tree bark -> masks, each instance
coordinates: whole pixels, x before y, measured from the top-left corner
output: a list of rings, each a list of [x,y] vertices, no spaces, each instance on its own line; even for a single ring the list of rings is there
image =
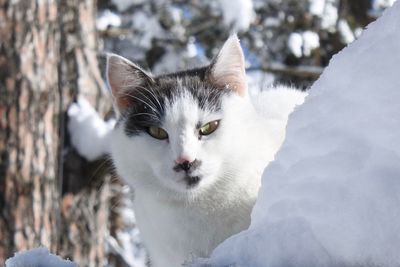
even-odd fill
[[[1,1],[1,27],[0,37],[2,41],[0,49],[0,86],[1,90],[0,107],[0,153],[1,157],[0,172],[0,189],[2,193],[0,199],[1,218],[0,223],[0,263],[15,250],[23,250],[42,244],[54,251],[57,247],[58,238],[57,227],[60,216],[59,207],[59,182],[57,175],[59,168],[59,136],[60,122],[59,118],[61,110],[57,68],[59,57],[58,11],[56,2],[52,1],[36,3],[32,1],[15,1],[11,2]]]
[[[17,251],[28,249],[42,245],[47,247],[54,253],[69,257],[80,266],[101,266],[106,262],[105,239],[110,227],[110,206],[115,197],[110,188],[111,178],[103,172],[93,171],[99,168],[98,163],[88,164],[68,147],[65,113],[68,106],[81,94],[85,95],[94,106],[103,113],[110,107],[108,99],[104,97],[103,86],[96,56],[95,0],[48,0],[42,1],[16,0],[12,1],[0,0],[0,263]]]

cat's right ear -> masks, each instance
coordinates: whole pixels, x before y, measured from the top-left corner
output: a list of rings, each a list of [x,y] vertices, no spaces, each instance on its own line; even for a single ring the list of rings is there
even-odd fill
[[[245,69],[245,62],[243,52],[237,36],[233,34],[224,44],[222,48],[216,58],[211,62],[209,78],[211,82],[219,86],[228,88],[234,91],[240,95],[245,96],[248,90]]]
[[[145,86],[153,82],[153,78],[138,66],[127,59],[123,57],[113,54],[107,54],[107,64],[106,73],[108,85],[111,90],[115,106],[118,112],[122,113],[133,104],[134,100],[132,96],[132,92],[140,87]]]

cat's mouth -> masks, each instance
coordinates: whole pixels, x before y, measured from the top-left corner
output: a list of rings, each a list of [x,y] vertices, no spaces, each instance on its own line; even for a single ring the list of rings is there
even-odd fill
[[[191,189],[197,186],[199,183],[201,179],[201,177],[199,176],[192,176],[187,174],[184,178],[183,181],[185,182],[187,189]]]

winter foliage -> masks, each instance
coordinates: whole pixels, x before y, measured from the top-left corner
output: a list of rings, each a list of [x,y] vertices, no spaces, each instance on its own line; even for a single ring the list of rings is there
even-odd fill
[[[236,0],[232,1],[220,0],[203,1],[157,0],[141,1],[114,0],[101,6],[98,21],[98,28],[103,35],[102,48],[106,51],[117,53],[157,73],[203,65],[214,56],[231,33],[235,32],[239,34],[242,46],[245,51],[248,69],[274,72],[276,81],[294,84],[299,87],[309,87],[328,63],[331,57],[356,38],[367,24],[380,15],[383,9],[391,5],[393,1],[383,1],[296,0]],[[120,20],[116,20],[115,16],[119,16]]]

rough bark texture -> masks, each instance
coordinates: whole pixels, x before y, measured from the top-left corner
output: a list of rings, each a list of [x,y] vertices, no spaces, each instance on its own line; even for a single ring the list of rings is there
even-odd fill
[[[4,258],[16,250],[22,250],[42,244],[54,251],[57,247],[58,240],[57,227],[60,218],[59,203],[58,157],[59,134],[60,94],[58,87],[58,80],[57,65],[59,61],[59,55],[58,12],[56,2],[51,1],[36,3],[32,1],[15,1],[11,2],[1,1],[0,20],[1,29],[0,36],[1,43],[0,50],[0,153],[1,157],[0,174],[0,209],[1,213],[0,224],[0,262],[4,262]]]
[[[17,251],[44,245],[53,252],[71,258],[80,266],[101,266],[107,262],[105,250],[105,239],[110,230],[110,218],[116,216],[110,212],[110,206],[115,197],[111,190],[111,177],[103,172],[99,172],[99,162],[89,164],[79,157],[68,145],[65,112],[70,103],[83,93],[103,114],[110,106],[102,90],[103,85],[96,56],[95,7],[95,0],[48,0],[42,1],[26,0],[12,1],[0,0],[0,263]]]

